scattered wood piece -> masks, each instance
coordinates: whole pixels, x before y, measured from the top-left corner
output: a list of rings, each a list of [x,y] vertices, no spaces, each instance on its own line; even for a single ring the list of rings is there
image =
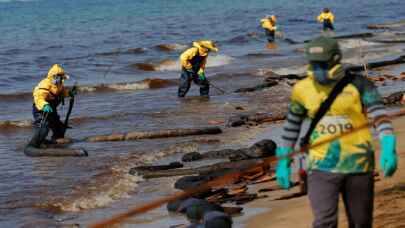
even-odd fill
[[[372,69],[380,67],[392,65],[401,64],[405,63],[405,55],[403,55],[391,60],[386,60],[374,62],[368,63],[366,64],[366,68],[368,69]],[[364,71],[364,65],[360,65],[356,66],[351,66],[346,69],[353,72],[361,71]]]
[[[194,135],[215,134],[219,134],[223,131],[218,127],[204,127],[206,128],[192,129],[171,129],[155,131],[136,132],[132,132],[116,134],[93,136],[86,138],[85,141],[91,142],[114,141],[134,140],[145,139],[163,138],[174,137],[189,136]]]
[[[31,157],[85,157],[89,156],[87,151],[83,149],[67,148],[37,148],[29,146],[28,146],[24,148],[24,154]]]
[[[214,151],[210,151],[203,153],[195,152],[191,152],[183,155],[182,160],[184,162],[189,162],[196,161],[204,159],[215,159],[226,158],[232,161],[236,161],[249,159],[256,158],[261,158],[273,156],[275,155],[276,143],[272,140],[266,139],[255,143],[255,144],[248,148],[234,149],[226,149]]]
[[[167,177],[178,176],[193,175],[198,174],[198,171],[194,169],[188,168],[182,168],[180,169],[167,170],[155,171],[145,171],[138,174],[142,175],[145,179],[156,178]],[[134,175],[134,174],[138,172],[131,171],[130,170],[130,174]]]
[[[243,207],[223,207],[225,213],[232,216],[235,215],[239,214],[243,211]]]
[[[289,194],[275,199],[274,199],[275,201],[282,200],[287,200],[300,197],[307,195],[306,193],[298,192],[296,193]]]
[[[371,24],[367,25],[367,28],[370,29],[392,29],[396,28],[405,27],[405,20],[399,20],[401,21],[385,23],[377,24]]]
[[[145,171],[154,171],[169,170],[173,169],[182,168],[183,166],[183,164],[179,162],[173,162],[167,165],[154,165],[138,166],[130,169],[129,173],[131,174],[144,172]]]
[[[234,187],[229,189],[228,193],[226,194],[231,195],[238,195],[244,193],[248,190],[248,187],[246,185],[242,185],[240,186]]]
[[[272,87],[278,84],[279,83],[275,80],[269,80],[271,79],[267,80],[263,83],[253,87],[242,88],[235,90],[235,93],[239,93],[248,92],[258,91],[262,90],[266,88]]]
[[[385,97],[383,97],[383,103],[387,105],[399,104],[404,101],[404,97],[405,91],[400,91],[391,94]]]
[[[267,175],[264,175],[255,180],[248,183],[250,185],[252,185],[262,183],[273,181],[275,180],[275,176],[274,175],[270,175],[266,174]]]
[[[273,122],[281,120],[284,120],[286,117],[286,113],[275,113],[269,114],[258,113],[254,114],[240,114],[232,116],[227,120],[226,127],[237,127],[250,124],[250,125],[255,124],[259,124],[267,122]]]

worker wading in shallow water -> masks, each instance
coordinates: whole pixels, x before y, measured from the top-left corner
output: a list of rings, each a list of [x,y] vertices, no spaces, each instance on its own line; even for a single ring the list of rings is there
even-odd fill
[[[323,23],[323,30],[325,31],[330,30],[334,30],[334,25],[333,27],[334,20],[334,16],[332,12],[331,12],[329,8],[324,8],[320,15],[317,18],[318,22]]]
[[[33,97],[34,102],[32,108],[32,112],[34,120],[33,127],[34,127],[32,139],[30,141],[28,145],[33,147],[38,148],[45,142],[50,128],[53,133],[51,142],[55,142],[58,138],[63,138],[67,126],[62,123],[56,109],[66,96],[74,97],[77,92],[74,86],[70,91],[64,87],[64,80],[68,79],[69,77],[61,66],[55,63],[50,69],[45,79],[44,79],[34,88]]]
[[[178,91],[178,97],[184,97],[187,93],[191,85],[191,81],[200,86],[200,95],[207,97],[209,96],[209,91],[210,85],[205,75],[205,67],[207,60],[208,55],[210,51],[218,52],[218,49],[213,41],[207,40],[202,40],[193,42],[193,46],[182,53],[180,57],[180,61],[182,66],[182,70],[180,79],[180,83]]]
[[[271,43],[275,41],[275,36],[278,29],[276,25],[276,21],[277,19],[275,15],[271,15],[270,17],[269,15],[260,20],[262,28],[266,31],[265,32],[266,36],[269,43]]]

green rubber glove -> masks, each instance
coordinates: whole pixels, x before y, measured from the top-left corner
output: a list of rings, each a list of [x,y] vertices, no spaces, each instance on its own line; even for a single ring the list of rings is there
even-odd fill
[[[380,165],[385,177],[391,177],[395,172],[397,168],[397,164],[396,145],[396,139],[395,135],[391,134],[387,134],[387,135],[384,134],[380,136],[381,151],[380,158]]]
[[[293,149],[290,147],[277,147],[276,151],[276,155],[278,159],[279,158],[276,169],[276,177],[278,185],[284,189],[288,189],[291,187],[291,183],[290,178],[291,180],[291,166],[290,168],[291,159],[287,157],[285,156],[287,156],[293,152]]]
[[[52,107],[48,104],[45,104],[42,109],[43,112],[48,113],[52,113],[53,111]]]
[[[199,72],[198,75],[200,81],[202,81],[206,80],[205,74],[202,70],[202,72]]]

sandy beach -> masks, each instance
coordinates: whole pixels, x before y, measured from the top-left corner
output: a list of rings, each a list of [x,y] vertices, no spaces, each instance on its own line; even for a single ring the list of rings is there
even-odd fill
[[[403,168],[405,165],[405,141],[401,140],[405,138],[405,117],[401,117],[393,120],[394,127],[396,131],[398,140],[397,145],[397,152],[399,156],[398,168],[394,176],[390,178],[383,178],[381,173],[376,179],[374,209],[374,227],[380,227],[389,228],[398,227],[405,227],[404,221],[405,217],[405,171]],[[287,191],[283,190],[274,191],[269,193],[263,193],[270,197],[257,200],[246,205],[249,208],[267,208],[267,212],[245,219],[246,227],[256,228],[267,227],[311,227],[313,217],[307,196],[300,197],[286,200],[274,200],[282,196],[293,193],[298,192],[298,186]],[[344,211],[343,204],[340,204],[339,211],[339,227],[347,227],[346,219]],[[258,185],[254,187],[259,189],[274,186],[275,182],[271,182]],[[378,162],[379,150],[378,152],[379,145],[376,139],[375,144],[377,149],[376,158]]]

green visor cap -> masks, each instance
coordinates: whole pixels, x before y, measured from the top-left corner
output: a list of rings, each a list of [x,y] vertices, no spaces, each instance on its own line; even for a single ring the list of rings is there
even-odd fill
[[[311,61],[327,62],[331,60],[335,54],[341,54],[340,48],[338,43],[335,39],[322,36],[314,39],[307,44],[305,48],[305,54],[308,60]]]

